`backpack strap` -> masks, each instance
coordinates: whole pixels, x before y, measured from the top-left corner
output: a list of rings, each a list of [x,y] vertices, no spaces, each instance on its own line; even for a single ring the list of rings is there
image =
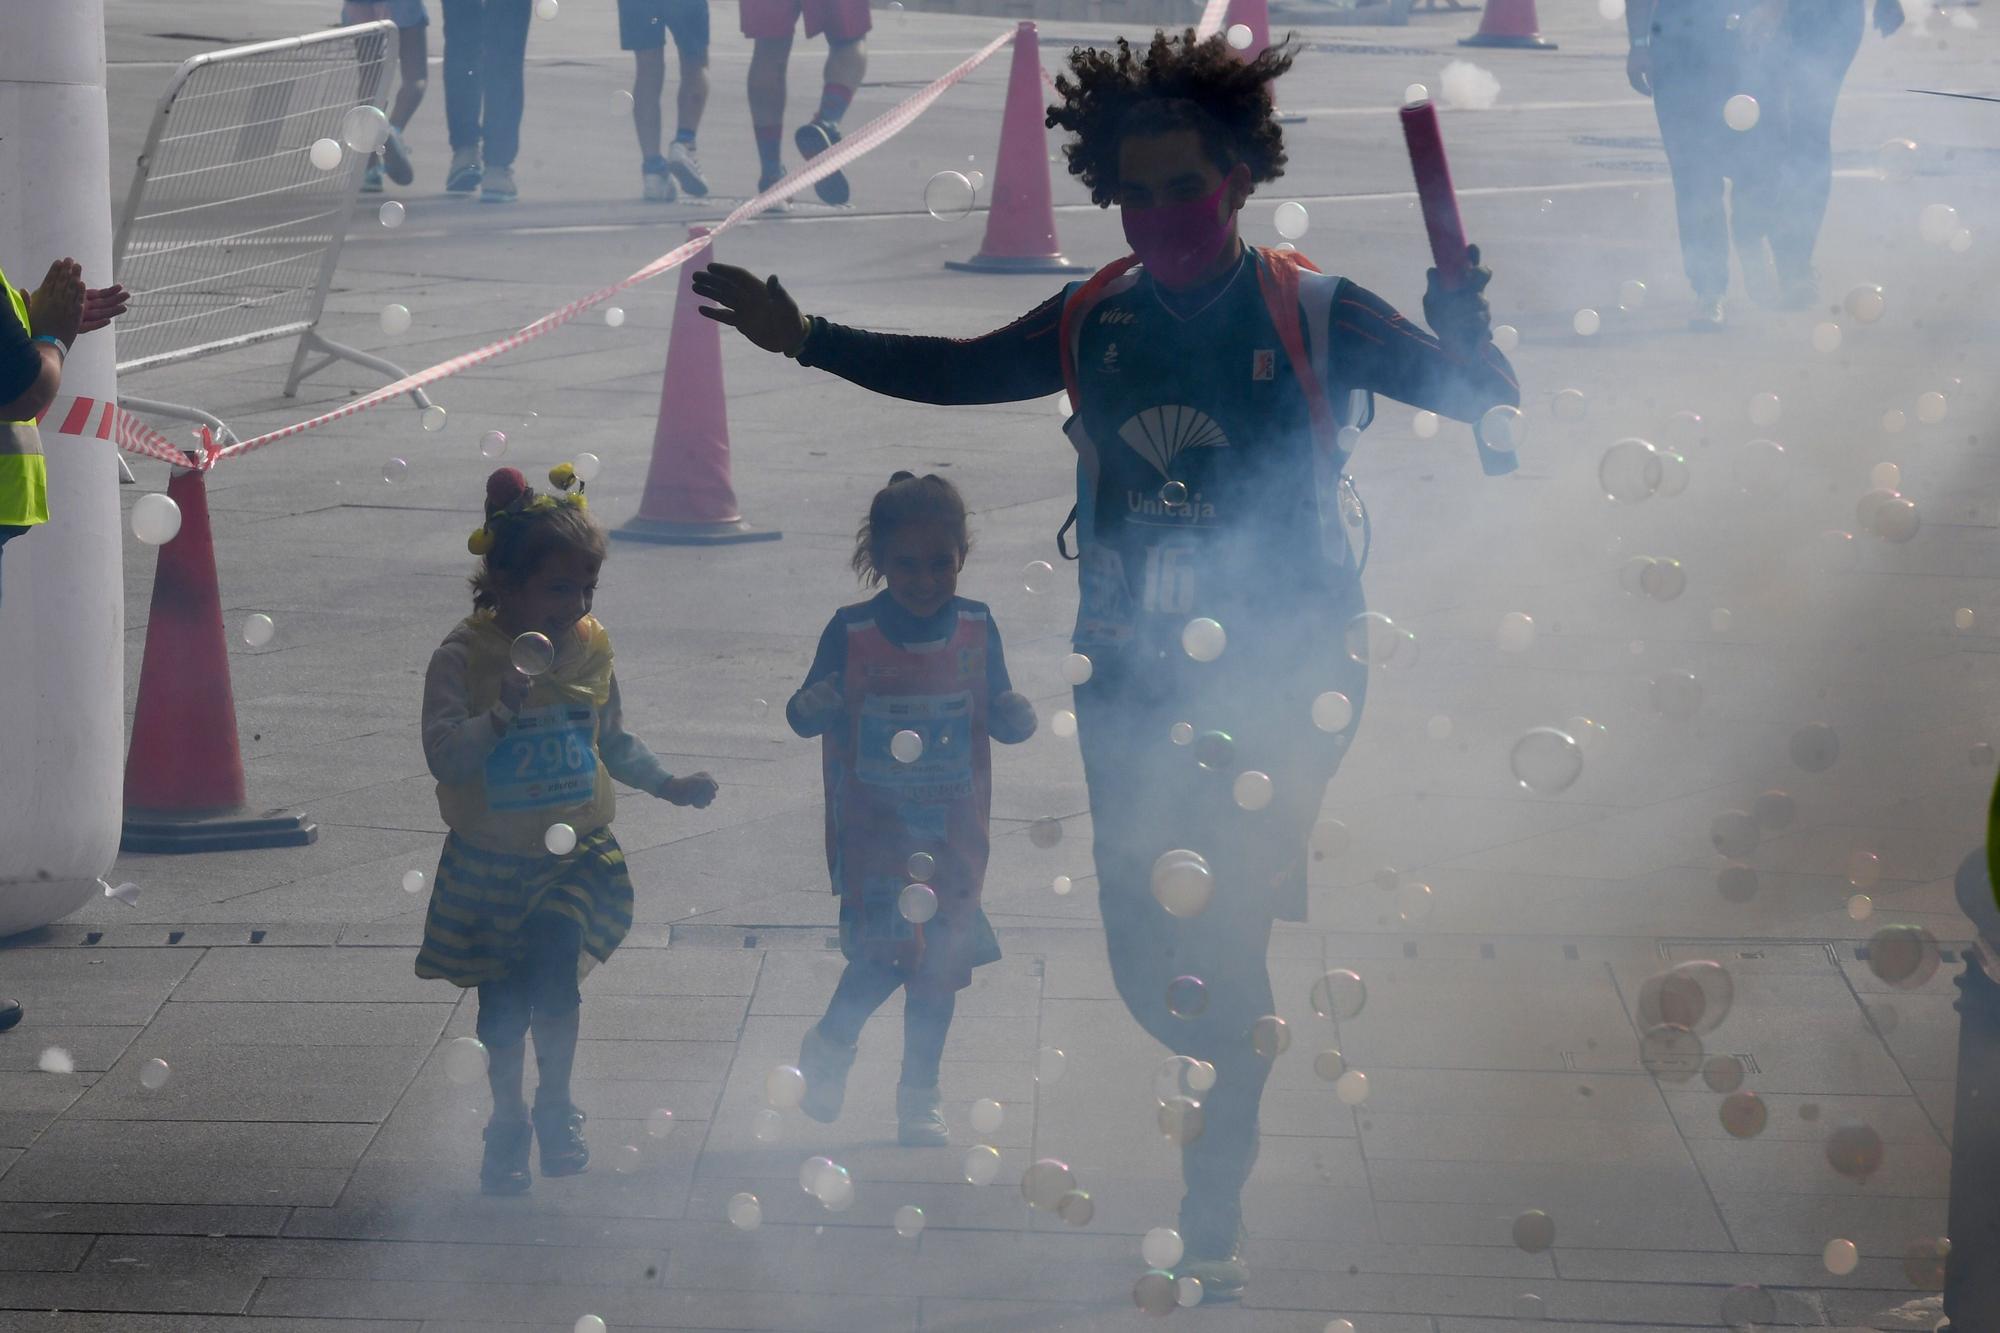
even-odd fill
[[[1072,408],[1072,422],[1064,428],[1078,452],[1080,469],[1090,473],[1093,484],[1095,468],[1094,448],[1081,428],[1078,358],[1081,337],[1089,312],[1104,298],[1112,284],[1124,277],[1139,263],[1135,255],[1127,255],[1103,267],[1081,285],[1064,303],[1059,322],[1060,359],[1065,387]],[[1057,535],[1056,544],[1060,558],[1073,561],[1079,557],[1067,546],[1067,536],[1079,522],[1079,508],[1073,505]]]
[[[1324,451],[1335,451],[1341,422],[1334,409],[1322,374],[1311,360],[1300,315],[1303,273],[1321,274],[1317,266],[1299,252],[1260,248],[1256,267],[1261,290],[1298,384],[1306,398],[1314,440]],[[1326,345],[1326,323],[1331,304],[1329,287],[1326,299],[1313,302],[1313,349],[1323,349]]]

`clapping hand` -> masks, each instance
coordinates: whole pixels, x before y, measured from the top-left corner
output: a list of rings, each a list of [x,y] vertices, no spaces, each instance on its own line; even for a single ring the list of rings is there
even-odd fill
[[[78,335],[84,311],[86,291],[82,278],[81,266],[73,258],[65,258],[52,263],[41,284],[28,298],[30,333],[37,335],[48,335],[59,339],[67,349]]]
[[[86,290],[78,335],[91,333],[105,327],[127,310],[131,294],[120,284],[114,284],[110,287]]]
[[[1481,265],[1479,247],[1469,244],[1466,253],[1468,271],[1464,280],[1455,288],[1445,288],[1438,269],[1430,268],[1423,306],[1426,321],[1447,351],[1460,354],[1475,352],[1491,337],[1491,311],[1484,292],[1492,277],[1492,271]]]
[[[680,806],[690,806],[700,809],[710,805],[718,792],[718,785],[707,772],[698,772],[689,776],[666,779],[658,793],[661,798]]]
[[[810,325],[775,275],[762,280],[744,268],[714,262],[692,275],[692,288],[699,298],[716,302],[718,308],[698,307],[702,316],[735,328],[761,349],[795,357],[805,340]]]

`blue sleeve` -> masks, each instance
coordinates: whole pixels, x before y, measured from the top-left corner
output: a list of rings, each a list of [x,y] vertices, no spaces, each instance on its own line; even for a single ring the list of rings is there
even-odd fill
[[[828,624],[820,637],[812,664],[800,689],[787,701],[786,716],[788,723],[797,735],[808,738],[821,734],[821,730],[813,729],[802,721],[797,710],[798,694],[822,681],[844,672],[846,663],[847,631],[845,621],[837,614]]]
[[[1006,327],[969,339],[882,333],[846,327],[815,316],[797,359],[800,365],[819,367],[873,392],[917,402],[952,405],[1012,402],[1050,395],[1064,388],[1058,335],[1062,310],[1073,283]]]
[[[16,314],[4,288],[0,286],[0,402],[10,402],[31,388],[41,375],[43,366],[42,354],[32,341],[30,332]]]
[[[997,625],[989,613],[988,622],[989,627],[986,659],[989,700],[1013,689],[1005,661],[1002,641]]]

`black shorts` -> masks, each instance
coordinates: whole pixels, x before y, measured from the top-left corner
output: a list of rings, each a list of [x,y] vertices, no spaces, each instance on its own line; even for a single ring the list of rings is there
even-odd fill
[[[670,32],[682,57],[706,64],[710,26],[707,0],[618,0],[621,49],[629,51],[661,50]]]

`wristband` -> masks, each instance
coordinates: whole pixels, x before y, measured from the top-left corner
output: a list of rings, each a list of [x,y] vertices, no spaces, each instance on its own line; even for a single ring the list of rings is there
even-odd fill
[[[51,334],[34,334],[30,341],[46,343],[56,348],[60,360],[66,363],[66,358],[68,347],[60,338]]]

